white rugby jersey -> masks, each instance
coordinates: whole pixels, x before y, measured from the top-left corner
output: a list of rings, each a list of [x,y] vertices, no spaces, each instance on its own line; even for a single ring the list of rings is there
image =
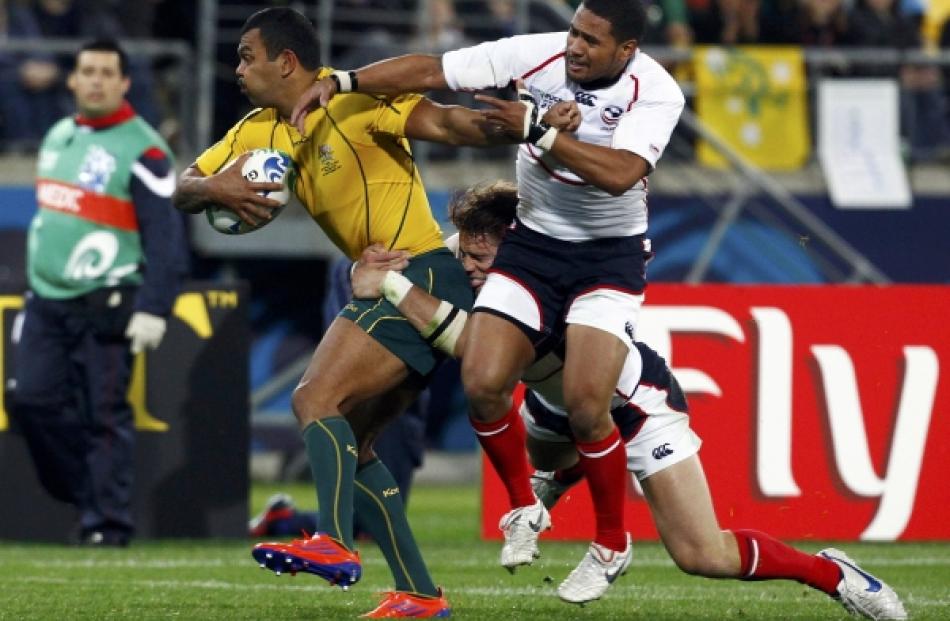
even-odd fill
[[[605,88],[587,91],[566,77],[565,58],[567,31],[512,37],[446,53],[441,61],[447,84],[453,89],[468,88],[503,88],[516,79],[523,80],[543,112],[559,101],[576,101],[583,117],[575,137],[583,142],[630,151],[644,158],[653,169],[667,145],[685,103],[681,89],[669,73],[645,52],[637,50],[618,81]],[[623,195],[615,197],[585,182],[537,146],[521,144],[516,168],[520,199],[518,209],[518,218],[532,229],[562,240],[580,241],[604,237],[633,236],[647,230],[647,179],[642,179]]]

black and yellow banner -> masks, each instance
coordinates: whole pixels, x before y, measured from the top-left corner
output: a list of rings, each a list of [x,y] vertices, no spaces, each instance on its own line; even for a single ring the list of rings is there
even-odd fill
[[[161,348],[136,357],[129,393],[137,428],[134,514],[139,537],[246,537],[249,433],[249,333],[246,284],[224,287],[216,284],[190,283],[178,297]],[[5,409],[7,388],[15,370],[10,331],[23,302],[20,295],[0,295],[0,459],[0,539],[65,541],[73,529],[74,509],[46,496],[37,480],[23,440],[16,432]]]

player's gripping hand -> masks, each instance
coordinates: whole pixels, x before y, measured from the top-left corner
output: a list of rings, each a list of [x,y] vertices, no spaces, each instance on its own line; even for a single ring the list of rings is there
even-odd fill
[[[499,99],[491,96],[480,94],[475,96],[476,100],[489,105],[493,108],[482,111],[483,118],[490,124],[496,127],[502,133],[510,138],[523,142],[527,142],[545,149],[550,149],[558,133],[558,128],[550,126],[539,117],[540,110],[534,98],[526,88],[523,82],[519,80],[515,82],[518,97],[515,101]]]
[[[379,298],[382,294],[382,285],[387,273],[391,271],[403,271],[409,264],[410,253],[400,250],[387,250],[382,244],[375,244],[366,248],[359,259],[351,269],[351,283],[354,298],[365,298],[372,299]]]
[[[544,115],[542,119],[543,123],[560,131],[571,133],[577,131],[580,125],[582,118],[578,104],[573,101],[560,101],[553,105]]]
[[[305,135],[305,120],[309,112],[319,107],[326,107],[330,101],[339,91],[338,81],[328,76],[314,83],[298,98],[291,115],[290,121],[297,129],[301,135]]]
[[[258,192],[270,192],[282,190],[283,184],[274,182],[253,182],[245,179],[242,173],[243,166],[252,153],[248,152],[241,155],[233,162],[215,174],[207,178],[208,201],[234,211],[239,218],[251,226],[256,226],[261,222],[270,220],[274,209],[281,207],[281,202],[261,196]]]

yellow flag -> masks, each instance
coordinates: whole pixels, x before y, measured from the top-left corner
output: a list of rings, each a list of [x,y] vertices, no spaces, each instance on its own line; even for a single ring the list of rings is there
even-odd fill
[[[697,47],[693,62],[697,88],[696,105],[698,117],[728,144],[753,163],[768,170],[795,170],[806,163],[810,151],[804,59],[800,48],[746,46],[733,48],[711,47]],[[727,161],[702,140],[697,147],[700,163],[724,169]]]

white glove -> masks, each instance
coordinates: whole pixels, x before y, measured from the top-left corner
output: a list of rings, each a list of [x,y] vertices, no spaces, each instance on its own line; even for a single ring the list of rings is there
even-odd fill
[[[157,348],[161,342],[166,330],[166,322],[164,318],[143,312],[133,312],[124,335],[131,340],[131,352],[136,355],[147,348],[152,349]]]

